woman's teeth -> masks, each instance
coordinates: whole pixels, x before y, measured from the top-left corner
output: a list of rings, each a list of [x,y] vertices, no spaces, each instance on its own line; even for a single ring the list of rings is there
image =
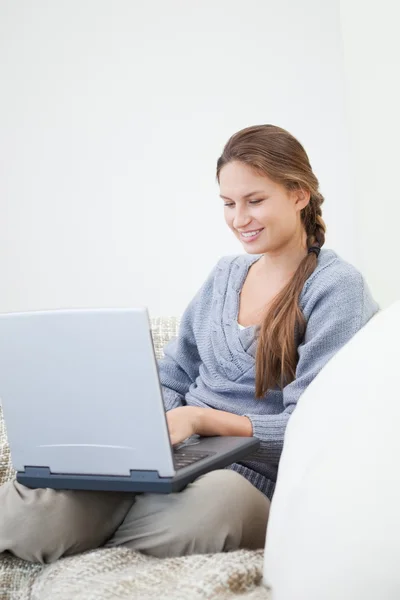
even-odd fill
[[[261,232],[261,229],[256,231],[245,233],[241,233],[242,236],[246,238],[250,238],[255,236],[256,235]]]

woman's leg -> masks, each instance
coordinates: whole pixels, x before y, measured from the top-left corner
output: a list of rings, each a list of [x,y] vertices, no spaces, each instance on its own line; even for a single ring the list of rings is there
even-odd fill
[[[122,545],[160,558],[167,557],[235,550],[241,548],[255,549],[264,547],[270,503],[268,499],[242,476],[232,470],[217,470],[209,473],[201,477],[181,492],[167,495],[159,494],[139,494],[124,520],[111,539],[106,543],[107,547]]]
[[[29,489],[14,480],[0,486],[0,552],[8,551],[21,558],[29,561],[47,563],[55,561],[62,556],[66,556],[101,546],[110,538],[126,516],[134,501],[134,495],[121,493],[78,491],[57,491],[49,489]]]
[[[57,491],[49,489],[28,489],[15,480],[0,486],[0,552],[9,551],[22,559],[49,564],[59,558],[101,546],[106,543],[107,547],[122,545],[160,557],[226,551],[241,548],[260,548],[264,546],[269,509],[269,500],[242,476],[230,470],[213,471],[200,478],[178,494],[144,494],[135,496],[123,493],[75,491]]]

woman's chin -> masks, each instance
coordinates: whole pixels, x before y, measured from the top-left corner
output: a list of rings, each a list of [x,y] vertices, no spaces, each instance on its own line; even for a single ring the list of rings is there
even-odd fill
[[[254,244],[244,243],[240,240],[242,243],[243,248],[245,252],[251,255],[254,254],[254,255],[265,254],[269,249],[266,245],[264,241],[264,243],[260,243],[254,242]]]

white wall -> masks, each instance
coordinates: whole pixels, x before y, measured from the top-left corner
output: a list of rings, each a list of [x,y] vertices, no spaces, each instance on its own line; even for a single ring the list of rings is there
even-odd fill
[[[356,251],[360,258],[359,264],[380,303],[385,306],[400,298],[400,194],[399,190],[400,132],[400,39],[399,35],[400,7],[397,0],[341,0],[341,15],[344,47],[348,116],[348,120],[351,142],[352,172],[354,182],[355,230]]]
[[[268,122],[290,129],[305,145],[327,200],[324,215],[329,227],[328,244],[350,260],[356,260],[347,166],[341,61],[338,0],[224,0],[182,1],[84,0],[54,1],[2,0],[0,7],[0,45],[2,90],[0,97],[0,273],[1,277],[0,312],[63,307],[147,305],[153,315],[181,313],[220,255],[242,252],[242,248],[225,226],[215,178],[216,160],[230,134],[246,126]]]

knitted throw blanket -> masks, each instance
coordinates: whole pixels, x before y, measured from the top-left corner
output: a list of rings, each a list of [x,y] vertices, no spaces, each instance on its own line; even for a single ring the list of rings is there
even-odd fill
[[[201,555],[169,559],[158,559],[142,555],[124,548],[117,548],[92,551],[76,556],[66,558],[48,566],[30,565],[9,557],[4,557],[1,562],[0,573],[8,561],[19,562],[18,568],[26,568],[24,575],[24,584],[19,591],[11,596],[5,595],[0,596],[12,600],[114,600],[121,599],[159,600],[163,598],[174,600],[204,600],[240,598],[247,600],[271,600],[268,591],[261,585],[262,569],[262,552],[239,551],[214,555]]]

